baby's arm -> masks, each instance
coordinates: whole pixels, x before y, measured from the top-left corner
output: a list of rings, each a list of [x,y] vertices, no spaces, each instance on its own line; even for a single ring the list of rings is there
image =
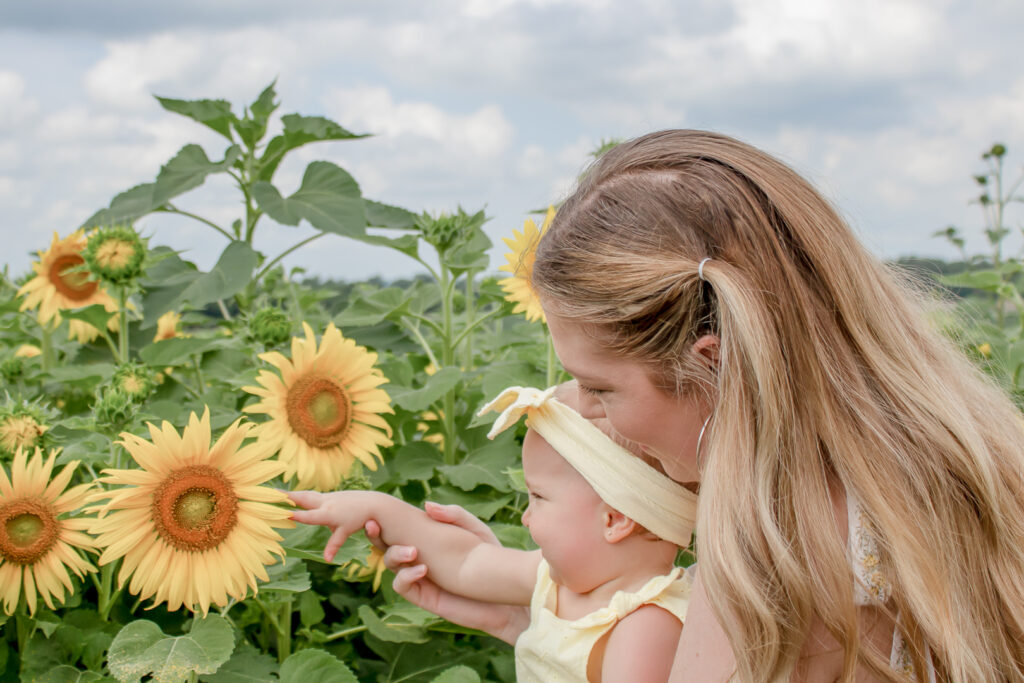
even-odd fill
[[[624,617],[609,634],[603,648],[603,659],[600,663],[600,680],[605,683],[628,680],[640,683],[661,683],[669,679],[681,632],[682,625],[678,618],[666,610],[654,605],[646,605]],[[601,656],[601,652],[595,652],[594,656]]]
[[[294,510],[292,518],[302,523],[327,525],[333,532],[324,550],[324,557],[330,562],[347,537],[363,528],[370,519],[376,521],[381,528],[380,539],[385,545],[415,545],[418,549],[420,562],[427,566],[429,578],[446,590],[464,597],[482,601],[525,605],[529,603],[536,577],[540,553],[515,550],[484,542],[471,532],[456,526],[435,521],[422,510],[391,496],[373,491],[344,491],[324,494],[311,491],[297,491],[288,494],[303,510]]]

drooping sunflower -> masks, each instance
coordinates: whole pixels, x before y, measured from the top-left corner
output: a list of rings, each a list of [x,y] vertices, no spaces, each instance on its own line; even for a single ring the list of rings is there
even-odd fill
[[[555,215],[555,208],[550,206],[539,230],[532,218],[525,221],[522,234],[513,229],[513,238],[503,238],[504,243],[512,250],[504,255],[508,263],[499,267],[500,271],[511,273],[510,277],[503,279],[499,283],[506,293],[505,299],[515,304],[514,313],[524,313],[527,320],[546,322],[538,297],[532,286],[531,280],[537,246],[541,237],[550,225]]]
[[[289,510],[275,505],[288,502],[285,493],[262,484],[280,474],[281,464],[268,458],[274,453],[261,440],[242,445],[253,425],[236,420],[212,446],[209,408],[200,419],[194,412],[181,435],[167,421],[160,427],[149,424],[151,441],[129,433],[121,433],[121,443],[142,469],[104,470],[100,482],[121,487],[92,494],[92,501],[108,500],[92,508],[99,514],[91,529],[102,552],[98,563],[103,565],[123,557],[118,579],[121,587],[131,578],[128,590],[142,599],[154,598],[153,606],[166,601],[169,611],[183,607],[206,614],[211,604],[225,606],[229,596],[244,600],[249,586],[256,593],[258,580],[269,580],[264,566],[275,563],[283,553],[276,528],[292,527]]]
[[[51,479],[55,459],[59,451],[54,449],[45,460],[41,449],[36,448],[30,460],[26,449],[18,449],[15,454],[9,478],[4,468],[0,466],[0,595],[5,613],[12,616],[23,592],[30,613],[34,614],[38,595],[51,610],[64,601],[66,596],[75,590],[68,569],[81,578],[88,572],[94,572],[96,568],[80,555],[81,550],[93,550],[93,541],[84,531],[93,523],[91,519],[67,516],[86,502],[92,484],[83,484],[66,489],[79,461],[70,463]]]
[[[393,412],[388,394],[378,386],[388,381],[375,366],[377,355],[345,338],[333,324],[329,324],[318,347],[312,328],[304,322],[305,339],[293,337],[291,359],[276,351],[261,354],[259,358],[273,365],[280,374],[262,369],[257,378],[258,386],[247,386],[242,389],[259,397],[260,401],[244,408],[246,412],[267,414],[272,419],[258,426],[258,438],[280,452],[279,458],[285,465],[285,479],[297,478],[300,489],[309,487],[323,491],[335,489],[357,459],[372,470],[376,469],[381,447],[391,446],[391,428],[381,414]]]
[[[0,406],[0,453],[14,454],[16,450],[20,448],[28,450],[44,446],[43,439],[53,415],[37,402],[17,401],[8,397]]]
[[[18,296],[26,296],[20,307],[21,311],[38,308],[38,319],[41,324],[56,327],[62,320],[60,311],[100,304],[110,313],[117,313],[118,305],[97,281],[90,279],[89,273],[83,269],[85,262],[82,253],[88,243],[84,231],[80,229],[62,240],[55,231],[50,248],[44,252],[39,252],[40,260],[32,265],[36,276],[19,289]],[[72,319],[69,323],[69,338],[77,339],[80,343],[87,343],[99,336],[99,331],[87,322]],[[117,315],[111,315],[107,325],[112,332],[118,329]]]

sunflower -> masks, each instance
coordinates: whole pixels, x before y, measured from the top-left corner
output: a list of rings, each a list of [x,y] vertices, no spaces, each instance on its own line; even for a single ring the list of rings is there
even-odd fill
[[[332,323],[326,328],[319,349],[312,328],[304,322],[305,339],[293,338],[291,360],[275,350],[258,357],[276,367],[280,374],[262,369],[257,378],[258,386],[247,386],[242,389],[259,397],[260,401],[244,408],[246,412],[268,414],[271,419],[258,427],[258,438],[280,453],[280,459],[285,465],[285,479],[298,477],[298,487],[324,491],[336,488],[357,459],[374,471],[380,448],[390,446],[390,427],[381,414],[393,412],[388,394],[378,387],[388,380],[373,366],[378,356],[344,337]]]
[[[134,229],[126,225],[115,225],[98,229],[88,240],[82,255],[90,271],[103,280],[112,284],[125,285],[139,276],[142,272],[146,254],[146,244]]]
[[[241,447],[253,425],[236,420],[212,446],[209,408],[200,419],[193,413],[181,436],[168,421],[159,428],[149,423],[151,441],[129,433],[121,433],[121,443],[142,469],[104,470],[101,482],[121,487],[92,494],[92,501],[109,500],[94,507],[98,517],[91,529],[102,552],[98,563],[103,565],[123,557],[118,579],[121,588],[130,578],[129,591],[141,599],[154,598],[153,606],[166,601],[169,611],[183,607],[206,614],[211,604],[225,606],[229,596],[244,600],[248,586],[256,593],[258,579],[269,580],[264,567],[277,561],[274,555],[284,556],[276,528],[292,527],[289,510],[273,505],[288,502],[285,493],[261,484],[281,473],[281,464],[267,459],[273,452],[260,440]]]
[[[19,449],[26,448],[32,448],[48,428],[37,420],[35,416],[27,413],[23,414],[12,414],[0,417],[0,452],[5,451],[12,453]]]
[[[521,234],[513,229],[513,238],[503,238],[504,243],[513,251],[505,254],[507,264],[499,267],[500,271],[511,273],[510,277],[504,279],[499,283],[506,292],[506,300],[515,304],[514,313],[524,312],[527,320],[547,322],[538,298],[532,286],[531,280],[537,246],[541,237],[551,224],[556,210],[550,206],[539,231],[533,219],[526,220]]]
[[[83,230],[79,230],[62,240],[55,232],[50,248],[44,252],[39,252],[40,260],[32,265],[36,276],[19,289],[18,295],[26,297],[20,307],[21,311],[38,308],[39,324],[56,326],[62,321],[60,311],[100,304],[110,313],[115,313],[119,306],[100,285],[82,268],[85,263],[82,253],[88,241]],[[99,336],[99,331],[87,322],[72,319],[69,323],[69,338],[73,338],[82,343],[87,343]],[[114,332],[118,329],[117,315],[112,315],[108,322],[108,328]]]
[[[384,551],[372,545],[370,552],[364,561],[352,560],[338,568],[342,575],[347,581],[361,581],[372,577],[372,589],[375,593],[380,587],[386,567],[384,560]]]
[[[96,569],[79,554],[80,549],[93,549],[93,540],[83,532],[94,520],[65,516],[86,503],[91,484],[83,484],[65,490],[79,462],[68,463],[52,480],[51,475],[58,450],[52,450],[45,460],[41,449],[36,448],[30,460],[25,449],[18,449],[15,454],[9,478],[4,468],[0,466],[0,594],[6,614],[12,615],[17,607],[22,587],[29,611],[34,615],[38,595],[51,610],[65,600],[65,588],[69,595],[74,589],[68,569],[80,577]]]
[[[39,356],[43,353],[40,348],[34,345],[28,344],[21,344],[15,352],[15,357],[30,358]]]
[[[157,331],[152,341],[157,342],[181,336],[178,330],[178,325],[182,316],[175,311],[168,311],[159,317],[157,321]]]

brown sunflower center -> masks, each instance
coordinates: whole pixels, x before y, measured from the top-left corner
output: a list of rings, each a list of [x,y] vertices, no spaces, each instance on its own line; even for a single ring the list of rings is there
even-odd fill
[[[152,517],[158,534],[169,544],[183,551],[203,551],[217,546],[225,539],[237,522],[238,499],[230,482],[220,470],[206,465],[193,465],[171,472],[157,488],[153,496]]]
[[[38,500],[22,499],[0,506],[0,559],[21,565],[31,565],[43,558],[57,540],[59,533],[58,523],[55,515],[49,506]]]
[[[84,265],[84,260],[79,254],[65,254],[56,258],[50,267],[49,274],[49,280],[60,293],[73,301],[80,301],[85,300],[92,296],[98,287],[98,283],[88,279],[88,273],[83,270],[72,270]]]
[[[327,378],[315,375],[308,375],[297,380],[288,392],[286,404],[288,420],[293,430],[311,446],[322,448],[330,447],[338,444],[344,439],[351,422],[351,402],[347,393],[333,381]]]
[[[130,262],[134,256],[135,252],[135,246],[124,240],[113,238],[107,240],[100,245],[96,252],[96,261],[104,267],[110,269],[116,270],[122,268]]]

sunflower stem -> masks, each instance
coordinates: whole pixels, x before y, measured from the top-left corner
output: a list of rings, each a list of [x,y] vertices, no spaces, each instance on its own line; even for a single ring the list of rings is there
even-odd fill
[[[97,611],[101,619],[105,622],[109,621],[109,615],[113,602],[111,593],[115,561],[102,566],[100,570],[100,579],[97,588],[98,595],[97,600]]]
[[[279,621],[279,627],[277,640],[278,658],[281,664],[291,654],[291,638],[292,604],[292,598],[287,598],[281,606],[281,617]]]
[[[442,297],[442,365],[438,369],[455,365],[455,348],[452,331],[453,323],[453,297],[454,289],[449,270],[442,263],[440,284]],[[445,436],[443,444],[444,460],[447,465],[455,465],[455,386],[444,394],[441,418]]]
[[[192,357],[197,379],[198,389],[197,397],[202,398],[205,393],[205,387],[204,380],[201,368],[201,364],[199,355],[194,355]]]
[[[119,363],[126,363],[128,360],[129,336],[128,323],[127,300],[127,287],[123,286],[119,290]]]
[[[463,340],[465,340],[462,357],[462,366],[470,370],[473,366],[473,338],[469,335],[469,331],[475,327],[474,317],[476,313],[475,302],[474,280],[475,272],[471,269],[467,271],[465,289],[465,326],[463,330],[454,340],[453,345],[457,345]]]
[[[34,629],[34,620],[28,615],[27,608],[27,604],[22,600],[18,607],[18,612],[15,617],[17,636],[19,658],[23,661],[30,638]]]
[[[54,366],[54,353],[52,337],[53,332],[48,325],[41,325],[41,362],[43,371],[48,371]]]
[[[325,642],[331,642],[335,640],[366,631],[368,628],[364,625],[354,627],[336,632],[325,637]]]

